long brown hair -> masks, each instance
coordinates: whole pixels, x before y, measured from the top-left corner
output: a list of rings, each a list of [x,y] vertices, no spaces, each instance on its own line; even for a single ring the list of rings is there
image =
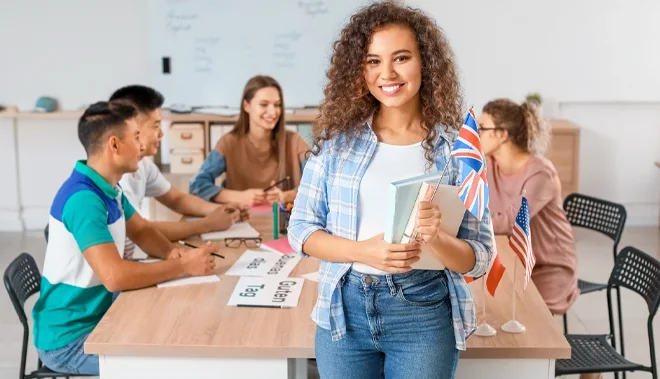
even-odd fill
[[[540,116],[536,103],[526,102],[520,105],[509,99],[497,99],[487,103],[483,108],[483,113],[486,113],[492,117],[495,127],[508,132],[509,139],[512,143],[523,151],[534,154],[543,155],[547,149],[549,142],[549,130],[548,125]]]
[[[242,137],[246,137],[249,132],[249,114],[244,110],[243,102],[250,102],[254,97],[258,90],[271,87],[277,89],[280,97],[281,105],[281,113],[277,124],[271,134],[271,153],[277,158],[279,171],[278,176],[282,178],[285,174],[286,158],[286,129],[284,99],[282,90],[280,84],[273,78],[269,76],[259,75],[249,79],[244,88],[240,104],[240,111],[238,119],[231,133],[235,134]]]
[[[422,83],[420,89],[420,96],[422,116],[422,127],[427,135],[423,142],[426,160],[432,163],[435,155],[434,143],[437,136],[436,125],[442,125],[447,129],[458,129],[462,123],[462,97],[453,53],[446,38],[441,30],[432,19],[420,10],[386,1],[366,6],[351,17],[349,22],[342,31],[339,39],[333,44],[333,53],[327,74],[328,82],[324,91],[325,98],[320,107],[320,115],[314,124],[314,142],[313,153],[318,154],[322,143],[341,134],[354,136],[362,127],[361,123],[379,109],[380,103],[369,91],[363,77],[366,54],[374,32],[389,25],[400,25],[410,28],[415,34],[422,61]]]

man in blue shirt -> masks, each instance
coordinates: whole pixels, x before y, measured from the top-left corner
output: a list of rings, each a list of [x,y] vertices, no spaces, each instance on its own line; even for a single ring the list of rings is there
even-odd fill
[[[215,266],[212,246],[187,251],[175,250],[170,242],[136,213],[117,184],[123,174],[137,170],[140,150],[139,132],[136,121],[137,110],[130,104],[122,102],[99,102],[90,106],[79,119],[78,132],[79,138],[86,151],[88,159],[77,162],[71,175],[64,183],[56,195],[51,208],[49,223],[49,238],[42,277],[40,297],[33,310],[35,344],[40,358],[46,366],[55,371],[74,374],[99,374],[98,356],[84,354],[83,343],[112,304],[112,293],[151,286],[161,282],[189,275],[213,275]],[[122,259],[126,235],[150,255],[165,260],[161,262],[146,264]]]

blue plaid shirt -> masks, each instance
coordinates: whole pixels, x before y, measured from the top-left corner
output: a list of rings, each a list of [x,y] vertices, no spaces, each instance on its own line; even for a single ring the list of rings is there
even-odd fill
[[[321,230],[329,234],[352,240],[357,240],[357,208],[359,185],[377,146],[377,138],[367,121],[359,135],[349,140],[344,135],[325,142],[319,155],[311,155],[305,167],[289,223],[288,238],[294,250],[303,255],[302,246],[312,233]],[[346,337],[346,325],[341,291],[337,290],[338,284],[351,267],[351,263],[321,261],[317,301],[311,315],[314,322],[320,327],[331,330],[332,339],[336,341]],[[476,316],[473,298],[462,274],[445,269],[448,281],[456,348],[464,351],[466,347],[466,339],[476,330]],[[493,240],[489,224],[490,214],[487,209],[481,222],[466,212],[457,237],[469,243],[475,252],[476,262],[472,270],[464,275],[476,277],[484,275],[491,259]],[[450,136],[439,126],[439,137],[435,146],[436,155],[435,164],[438,170],[443,170],[456,135]],[[459,185],[462,163],[452,158],[443,182],[453,185]]]

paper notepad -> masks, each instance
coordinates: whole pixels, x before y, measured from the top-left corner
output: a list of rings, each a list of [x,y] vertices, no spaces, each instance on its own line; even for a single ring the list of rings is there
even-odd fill
[[[287,238],[285,237],[279,239],[266,242],[263,242],[260,247],[263,249],[276,253],[281,254],[291,254],[295,252],[289,243]]]
[[[411,178],[391,183],[389,189],[388,215],[386,220],[384,240],[391,243],[405,243],[410,240],[405,235],[411,235],[417,215],[417,204],[421,199],[429,197],[436,185],[440,177],[440,172]],[[458,195],[458,187],[446,184],[439,184],[432,202],[437,205],[442,213],[441,229],[447,234],[456,236],[466,211],[464,206]],[[443,263],[431,250],[429,246],[423,246],[419,261],[411,266],[415,269],[441,270],[445,267]],[[447,181],[446,176],[443,181]]]
[[[259,206],[254,206],[250,208],[252,213],[255,214],[259,214],[272,213],[273,211],[273,207],[270,205],[257,205]]]
[[[175,279],[157,284],[157,288],[162,288],[173,287],[198,284],[218,282],[220,281],[220,278],[214,274],[215,275],[184,277],[186,278]],[[139,262],[143,263],[151,263],[160,262],[163,260],[155,258],[157,259],[146,259]]]
[[[177,279],[172,280],[158,284],[157,287],[160,288],[174,287],[181,286],[192,285],[208,283],[220,282],[220,278],[214,274],[215,275],[201,276],[195,276]]]
[[[255,229],[247,222],[237,222],[228,229],[223,231],[219,231],[200,234],[203,241],[215,240],[223,240],[229,238],[256,238],[260,236],[259,232]]]

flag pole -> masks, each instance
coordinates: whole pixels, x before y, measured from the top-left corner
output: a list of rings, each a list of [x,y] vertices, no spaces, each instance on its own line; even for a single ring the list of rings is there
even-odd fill
[[[515,314],[516,298],[517,293],[516,292],[517,270],[518,262],[519,258],[516,254],[516,258],[514,261],[513,284],[512,287],[512,319],[503,325],[502,325],[501,329],[506,332],[511,333],[521,333],[525,331],[525,326],[516,320]],[[521,195],[524,197],[526,192],[527,191],[523,190]]]
[[[515,284],[516,284],[517,273],[517,269],[518,263],[516,258],[516,261],[514,265],[513,277],[513,281],[512,302],[512,320],[516,321],[516,288]]]
[[[486,320],[486,295],[487,297],[486,274],[482,278],[482,307],[483,319],[481,324],[479,324],[475,332],[475,335],[485,337],[493,336],[497,333],[496,329],[489,325]]]

